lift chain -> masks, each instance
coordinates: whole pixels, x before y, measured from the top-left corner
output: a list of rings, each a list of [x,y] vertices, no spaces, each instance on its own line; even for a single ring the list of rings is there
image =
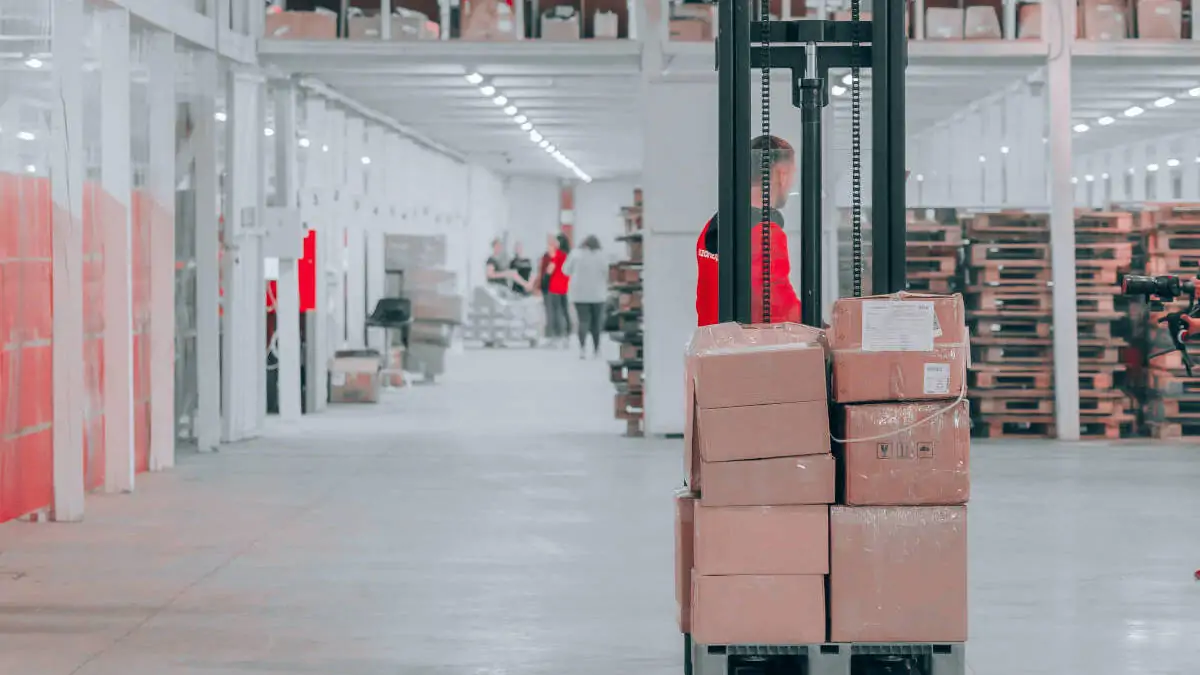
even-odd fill
[[[862,297],[863,255],[862,206],[862,116],[860,68],[856,66],[851,69],[851,165],[852,253],[853,297]],[[860,22],[860,0],[851,0],[851,18],[853,22]],[[860,43],[857,39],[851,43],[856,52]],[[880,14],[877,10],[871,19],[878,20]],[[856,39],[859,33],[855,31]]]
[[[761,70],[760,94],[761,98],[761,127],[765,145],[760,155],[761,191],[762,202],[760,222],[762,261],[761,267],[762,287],[762,323],[771,323],[771,224],[772,219],[771,180],[771,167],[776,151],[770,135],[770,107],[771,99],[770,62],[770,0],[761,0],[760,21],[763,62]]]

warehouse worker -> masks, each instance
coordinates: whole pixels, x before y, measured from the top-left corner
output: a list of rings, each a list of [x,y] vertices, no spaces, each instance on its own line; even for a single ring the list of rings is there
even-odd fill
[[[796,175],[795,152],[788,142],[776,136],[760,136],[752,141],[751,150],[754,174],[751,190],[751,220],[753,231],[751,238],[751,315],[754,322],[762,321],[762,227],[762,169],[764,152],[769,163],[771,203],[770,224],[770,306],[772,322],[800,322],[800,301],[790,281],[790,264],[787,238],[784,232],[782,215],[777,209],[783,208]],[[696,305],[698,326],[718,324],[718,222],[715,214],[705,226],[698,240],[696,249],[698,274]]]

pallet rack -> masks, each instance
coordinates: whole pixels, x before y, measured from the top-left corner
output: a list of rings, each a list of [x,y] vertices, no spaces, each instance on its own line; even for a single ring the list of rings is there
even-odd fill
[[[610,361],[610,379],[616,388],[614,403],[614,414],[617,419],[626,420],[628,437],[644,436],[644,381],[642,280],[643,258],[643,210],[641,189],[634,189],[634,205],[620,209],[624,224],[624,233],[616,239],[627,246],[628,258],[609,266],[609,290],[619,298],[610,333],[613,340],[619,344],[618,360]]]
[[[961,227],[955,209],[908,209],[907,214],[906,262],[907,276],[907,287],[909,291],[943,294],[953,293],[962,290],[959,264],[963,244]]]
[[[1176,352],[1153,360],[1146,371],[1143,412],[1150,435],[1158,439],[1200,440],[1200,377],[1187,377],[1180,354]],[[1176,274],[1190,278],[1200,276],[1200,204],[1175,204],[1158,207],[1148,223],[1150,227],[1146,242],[1147,272],[1155,275]],[[1163,312],[1152,312],[1147,323],[1150,328],[1146,347],[1151,353],[1171,348],[1170,338],[1157,322]]]
[[[1049,217],[1045,214],[1009,211],[994,213],[959,213],[967,237],[965,295],[968,323],[972,337],[972,362],[969,385],[973,435],[991,438],[1014,437],[1053,437],[1054,431],[1052,348],[1052,301],[1050,283]]]

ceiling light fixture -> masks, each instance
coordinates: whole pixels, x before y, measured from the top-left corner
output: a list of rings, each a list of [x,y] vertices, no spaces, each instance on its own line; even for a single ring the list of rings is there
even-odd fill
[[[919,182],[923,182],[925,178],[924,178],[923,174],[917,174],[919,175],[915,178]]]
[[[22,131],[17,133],[17,138],[21,140],[28,141],[32,141],[36,140],[36,136],[31,132],[26,131]]]
[[[1177,167],[1180,165],[1180,161],[1177,159],[1171,158],[1173,159],[1168,159],[1166,163],[1168,167]]]
[[[1001,154],[1008,154],[1010,150],[1008,146],[1001,146],[1000,150]]]
[[[853,81],[853,77],[852,73],[848,73],[842,78],[842,82],[847,86],[851,85]]]
[[[306,138],[300,138],[298,142],[299,146],[303,148],[309,148],[311,145],[311,141]]]
[[[1078,182],[1078,178],[1076,177],[1072,177],[1071,179],[1071,183],[1073,184],[1077,184]]]
[[[552,154],[556,151],[556,147],[553,145],[549,145],[549,146],[545,148],[545,149],[548,154]]]
[[[1159,108],[1163,108],[1173,105],[1177,100],[1169,96],[1164,96],[1154,101],[1154,106]]]
[[[327,153],[328,153],[330,149],[329,145],[323,143],[322,148],[322,152]]]
[[[276,131],[272,128],[268,127],[264,129],[264,135],[268,137],[270,137],[274,136],[275,132]]]
[[[831,88],[831,93],[835,96],[840,96],[846,93],[846,89],[839,85],[833,85]]]
[[[523,123],[522,122],[521,129],[524,131],[531,131],[533,128],[533,124],[527,121]]]
[[[979,161],[982,163],[986,162],[986,156],[984,155],[980,155],[979,157]]]
[[[550,145],[549,141],[544,139],[542,139],[539,143],[539,147],[543,148],[543,149]]]
[[[1157,164],[1152,164],[1154,163],[1147,165],[1146,170],[1150,172],[1155,172],[1159,170],[1159,165]]]
[[[1097,124],[1101,126],[1106,126],[1111,124],[1115,122],[1114,118],[1110,116],[1103,116],[1097,120]]]
[[[515,117],[514,120],[517,124],[525,124],[528,120],[527,116],[520,114]]]
[[[362,164],[365,165],[369,165],[373,162],[369,156],[363,156],[361,160]]]
[[[1092,182],[1095,180],[1094,176],[1089,174],[1090,175],[1085,175],[1085,180],[1088,182]]]
[[[33,56],[31,56],[23,62],[28,68],[35,69],[40,69],[45,63],[38,58]]]
[[[483,86],[478,89],[482,95],[490,97],[494,95],[496,91],[495,87],[488,85]]]
[[[1074,131],[1078,133],[1083,133],[1089,130],[1091,128],[1087,124],[1079,123],[1073,127]]]
[[[1109,174],[1107,173],[1102,173],[1101,176],[1102,180],[1106,180],[1109,179]]]
[[[1144,109],[1138,106],[1133,106],[1125,110],[1123,114],[1127,117],[1135,117],[1144,113]]]
[[[493,103],[498,106],[505,106],[509,100],[504,95],[499,95],[493,98]]]
[[[26,166],[25,169],[27,173],[36,173],[37,169],[36,166],[31,164]]]
[[[474,85],[478,85],[482,82],[484,78],[479,72],[473,72],[466,75],[465,76],[466,81],[470,84]]]
[[[219,122],[227,122],[227,114],[224,112],[216,112],[214,115],[215,120]]]
[[[530,130],[530,139],[536,143],[543,140],[543,136],[536,130]]]
[[[507,105],[504,109],[505,114],[512,116],[516,115],[517,111],[516,107],[512,105]]]
[[[1189,89],[1188,94],[1193,97],[1200,97],[1200,87]]]

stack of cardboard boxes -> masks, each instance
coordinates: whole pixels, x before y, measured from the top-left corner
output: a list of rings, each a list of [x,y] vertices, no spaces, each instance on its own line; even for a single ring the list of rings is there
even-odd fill
[[[966,503],[968,495],[969,414],[962,399],[968,351],[961,296],[902,295],[838,301],[829,333],[792,324],[744,327],[729,323],[698,329],[689,347],[687,364],[686,491],[677,495],[677,594],[680,627],[697,645],[796,645],[841,642],[954,643],[966,640]],[[833,392],[827,392],[827,364],[833,358]],[[831,446],[831,411],[834,437],[846,439]]]

